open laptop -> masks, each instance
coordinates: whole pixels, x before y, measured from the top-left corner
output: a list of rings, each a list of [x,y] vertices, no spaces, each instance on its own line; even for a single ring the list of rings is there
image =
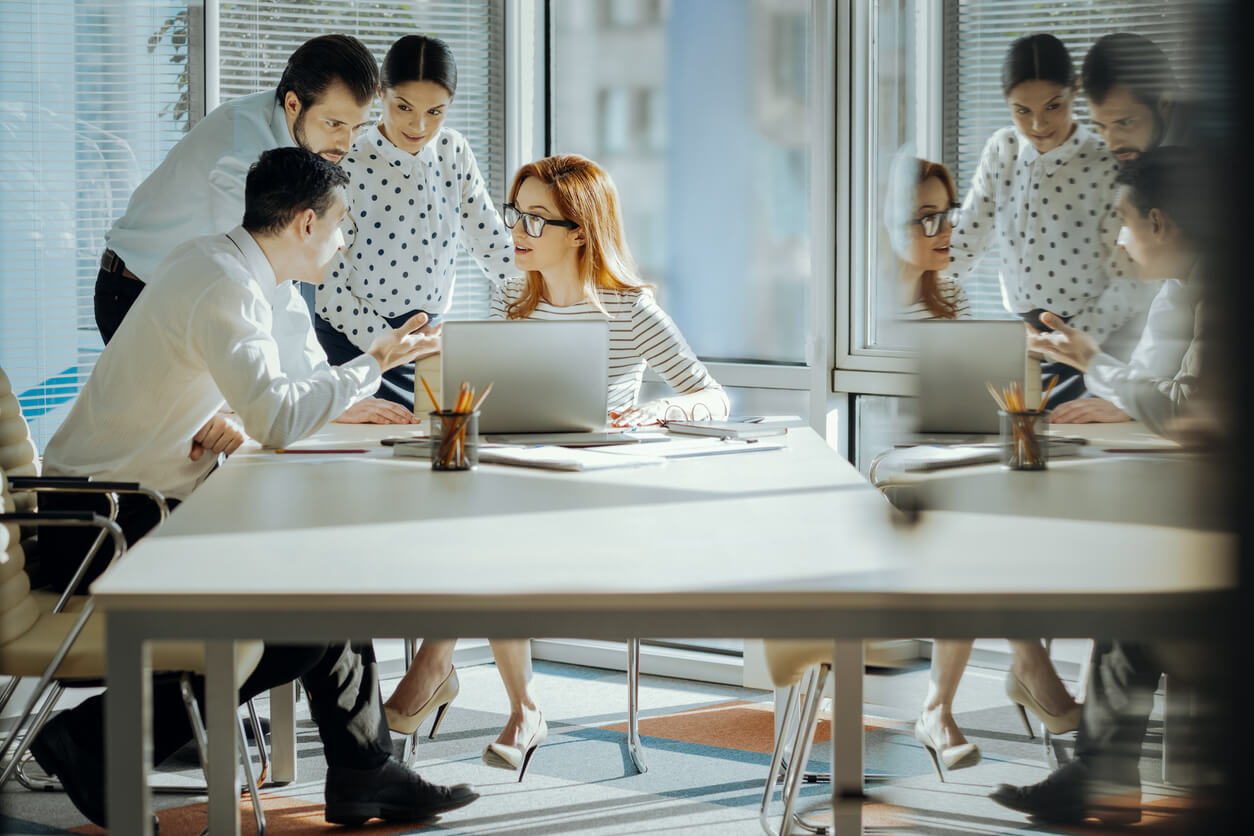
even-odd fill
[[[604,321],[490,321],[445,321],[442,332],[441,390],[445,399],[452,398],[463,380],[480,393],[491,382],[493,387],[480,409],[479,430],[481,434],[558,433],[605,431],[607,422],[608,323]]]
[[[921,433],[997,434],[999,430],[998,409],[987,389],[986,382],[990,382],[1000,391],[1013,381],[1024,382],[1026,351],[1026,329],[1021,321],[950,320],[908,322],[901,325],[916,353],[916,372],[915,431]]]

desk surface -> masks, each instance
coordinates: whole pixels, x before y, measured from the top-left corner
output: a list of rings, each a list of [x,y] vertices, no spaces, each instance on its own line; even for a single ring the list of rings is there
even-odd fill
[[[261,598],[267,609],[320,617],[330,612],[363,614],[360,629],[383,627],[392,616],[477,615],[447,630],[482,635],[576,635],[621,638],[631,613],[650,612],[653,636],[822,635],[858,619],[860,635],[883,637],[974,631],[981,635],[1033,633],[1044,619],[1082,611],[1090,616],[1068,624],[1068,634],[1104,634],[1141,609],[1197,606],[1196,596],[1234,584],[1231,537],[1165,527],[938,512],[907,525],[855,471],[810,430],[793,430],[786,450],[671,461],[662,466],[588,473],[563,473],[485,465],[471,473],[433,473],[425,461],[392,458],[384,449],[367,455],[280,455],[252,452],[228,463],[177,509],[160,533],[146,539],[93,587],[100,605],[108,610],[255,611]],[[305,444],[359,446],[389,428],[333,427]],[[1145,629],[1153,619],[1146,614],[1135,625]]]

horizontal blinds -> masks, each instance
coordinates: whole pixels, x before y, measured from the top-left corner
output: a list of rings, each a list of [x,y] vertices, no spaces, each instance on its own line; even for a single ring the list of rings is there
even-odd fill
[[[1011,122],[1001,89],[1000,74],[1004,54],[1013,40],[1024,35],[1045,32],[1057,36],[1069,49],[1078,75],[1087,51],[1100,36],[1115,32],[1132,32],[1150,38],[1167,52],[1183,84],[1188,82],[1184,40],[1189,29],[1189,3],[1172,0],[1057,0],[1048,4],[1032,0],[951,0],[947,3],[945,79],[948,96],[945,105],[945,138],[946,160],[953,170],[961,192],[967,190],[986,140],[996,131]],[[966,285],[977,318],[1006,318],[999,287],[997,258],[988,256]],[[1079,96],[1074,111],[1077,119],[1085,123],[1088,118],[1087,103]]]
[[[187,129],[187,4],[142,0],[5,0],[0,6],[0,180],[5,186],[0,208],[0,364],[11,379],[41,451],[62,420],[102,347],[94,322],[92,295],[107,230],[125,208],[131,192]]]
[[[356,36],[373,52],[380,64],[390,45],[405,34],[435,35],[448,43],[458,63],[458,89],[445,123],[466,136],[476,156],[492,196],[499,205],[503,198],[507,174],[504,170],[504,115],[503,12],[500,0],[379,0],[375,2],[353,2],[349,0],[305,0],[286,2],[220,2],[219,6],[220,94],[222,101],[277,85],[289,55],[304,41],[319,34],[342,33]],[[488,283],[474,260],[463,251],[458,253],[458,281],[449,318],[476,318],[488,315]],[[372,116],[379,116],[377,101]]]

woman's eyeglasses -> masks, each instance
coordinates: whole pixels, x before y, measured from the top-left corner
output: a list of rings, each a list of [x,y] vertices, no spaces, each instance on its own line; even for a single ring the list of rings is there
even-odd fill
[[[935,237],[940,231],[942,227],[942,221],[947,221],[951,227],[956,226],[960,212],[960,207],[952,206],[944,211],[926,215],[912,222],[921,226],[923,235],[927,237]]]
[[[571,221],[562,219],[558,220],[544,218],[537,215],[519,211],[512,203],[504,203],[503,208],[503,220],[508,228],[513,229],[521,220],[524,231],[529,237],[539,238],[542,234],[546,225],[552,225],[572,229],[578,228],[578,224]]]

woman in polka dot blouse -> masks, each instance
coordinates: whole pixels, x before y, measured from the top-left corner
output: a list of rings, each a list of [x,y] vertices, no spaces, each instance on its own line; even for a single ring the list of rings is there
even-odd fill
[[[351,177],[344,249],[316,290],[316,334],[334,366],[361,354],[379,332],[404,321],[417,312],[426,312],[433,324],[450,306],[454,289],[457,249],[464,246],[491,280],[502,280],[515,273],[508,234],[490,198],[474,155],[462,134],[442,124],[456,90],[457,68],[447,44],[436,38],[410,34],[391,46],[381,68],[382,121],[364,132],[342,164]],[[414,406],[414,366],[408,363],[385,374],[377,395],[411,410]]]
[[[1002,67],[1002,87],[1014,124],[996,132],[986,144],[951,240],[952,273],[957,279],[965,275],[991,250],[999,255],[1003,303],[1008,311],[1032,321],[1041,309],[1053,312],[1102,343],[1131,320],[1142,318],[1157,288],[1136,280],[1130,260],[1115,244],[1120,225],[1114,209],[1117,162],[1096,136],[1073,118],[1071,108],[1076,92],[1074,67],[1066,47],[1053,35],[1039,34],[1020,38],[1011,45]],[[1074,382],[1056,387],[1051,406],[1083,393],[1082,376],[1068,372]]]

